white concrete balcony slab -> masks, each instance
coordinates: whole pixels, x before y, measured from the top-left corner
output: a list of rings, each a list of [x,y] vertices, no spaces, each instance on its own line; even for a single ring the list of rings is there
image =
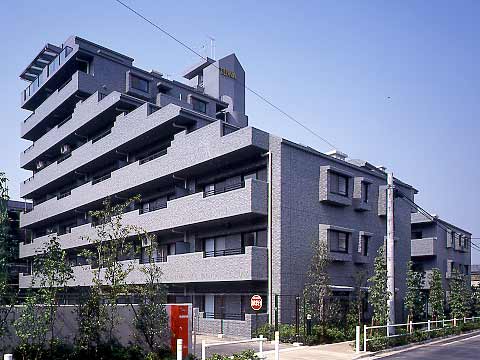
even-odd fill
[[[216,282],[249,281],[267,281],[267,248],[250,246],[245,248],[245,253],[241,254],[215,257],[204,257],[203,252],[198,252],[175,255],[171,255],[167,257],[167,261],[156,263],[162,271],[163,274],[160,282],[170,284]],[[90,265],[73,267],[74,277],[68,284],[68,286],[92,286],[94,273]],[[133,263],[133,270],[126,279],[127,283],[134,284],[142,284],[146,282],[145,274],[141,271],[150,264],[141,264],[136,260],[123,261],[125,267]],[[33,276],[20,274],[19,279],[19,286],[22,288],[29,288],[32,284]],[[100,276],[103,281],[104,275],[101,270]]]
[[[162,177],[171,175],[194,166],[206,163],[210,160],[231,154],[240,150],[250,148],[255,148],[267,151],[269,138],[268,134],[250,127],[241,129],[223,136],[223,125],[220,120],[215,122],[190,133],[183,132],[176,134],[166,154],[150,161],[146,162],[137,161],[115,171],[111,173],[111,177],[95,184],[90,182],[71,190],[71,195],[59,199],[55,197],[36,206],[32,211],[22,214],[20,218],[21,227],[28,226],[49,218],[116,194]],[[114,133],[112,129],[112,134],[97,142],[87,147],[94,154],[87,152],[81,152],[79,156],[73,154],[84,147],[74,150],[70,158],[60,164],[83,161],[83,157],[93,157],[109,143],[103,145],[102,140],[107,139]],[[169,105],[153,114],[168,108],[169,113],[174,112],[180,109],[174,105]],[[123,131],[130,132],[134,131],[130,125]],[[97,143],[101,145],[97,148]]]
[[[88,94],[92,94],[98,90],[99,86],[95,78],[90,75],[80,71],[73,74],[71,80],[64,86],[53,93],[26,119],[21,124],[21,137],[29,138],[29,133],[57,108],[73,97],[78,93]]]
[[[211,196],[205,197],[203,192],[197,193],[168,201],[166,208],[141,214],[139,210],[131,211],[123,215],[123,222],[128,225],[133,225],[142,228],[148,232],[154,232],[200,224],[225,219],[251,215],[267,215],[268,206],[267,201],[267,183],[259,180],[247,179],[244,187]],[[72,228],[70,233],[64,234],[57,237],[63,249],[73,248],[90,244],[89,239],[96,237],[96,229],[89,224],[85,224],[80,226]],[[33,256],[41,250],[48,241],[49,235],[34,239],[30,244],[20,244],[20,258]]]

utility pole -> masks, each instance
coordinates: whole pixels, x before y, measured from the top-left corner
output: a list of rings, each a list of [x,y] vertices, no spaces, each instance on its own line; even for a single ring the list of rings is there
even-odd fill
[[[394,182],[393,173],[389,172],[387,176],[387,228],[386,251],[387,277],[387,289],[389,292],[388,306],[389,314],[389,324],[395,324],[395,290],[394,271],[395,257],[394,250],[395,252],[394,235]],[[388,330],[393,330],[393,328]]]

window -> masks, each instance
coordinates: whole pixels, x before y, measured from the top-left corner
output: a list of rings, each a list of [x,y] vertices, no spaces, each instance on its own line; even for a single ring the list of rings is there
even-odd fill
[[[363,182],[361,184],[361,192],[362,200],[364,203],[368,203],[369,201],[369,183]]]
[[[348,196],[348,177],[337,173],[330,173],[330,192],[343,196]]]
[[[85,60],[77,59],[78,70],[88,74],[90,73],[90,64],[89,62]]]
[[[348,253],[348,245],[350,234],[346,232],[336,231],[331,230],[329,235],[329,240],[330,250],[331,252]]]
[[[140,90],[140,91],[148,93],[149,91],[149,84],[148,80],[145,79],[131,74],[130,77],[131,88],[133,89]]]
[[[243,247],[250,246],[255,246],[266,247],[267,245],[267,231],[265,230],[261,230],[259,231],[258,231],[242,233],[242,245]]]
[[[192,97],[192,102],[193,110],[204,113],[206,113],[206,109],[207,103],[205,102]]]
[[[362,235],[360,240],[361,242],[361,252],[362,256],[368,256],[368,248],[370,237],[371,236],[366,235]]]
[[[413,232],[412,233],[411,238],[414,239],[422,239],[423,237],[422,231],[415,231]]]

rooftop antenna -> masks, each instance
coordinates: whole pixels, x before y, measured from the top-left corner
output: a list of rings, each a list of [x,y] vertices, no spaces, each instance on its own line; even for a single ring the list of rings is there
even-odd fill
[[[208,36],[208,37],[210,40],[211,56],[212,59],[215,60],[216,60],[215,57],[215,38],[211,36]]]

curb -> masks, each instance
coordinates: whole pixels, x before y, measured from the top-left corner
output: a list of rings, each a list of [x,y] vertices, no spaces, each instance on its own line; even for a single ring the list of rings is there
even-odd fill
[[[368,352],[364,354],[359,355],[353,358],[353,360],[361,359],[366,358],[371,358],[375,356],[384,354],[388,353],[388,355],[392,355],[410,350],[421,347],[428,344],[434,344],[442,342],[449,339],[461,338],[467,335],[480,334],[480,330],[479,329],[473,330],[457,335],[450,335],[438,338],[423,341],[391,348],[381,350],[374,352]]]

